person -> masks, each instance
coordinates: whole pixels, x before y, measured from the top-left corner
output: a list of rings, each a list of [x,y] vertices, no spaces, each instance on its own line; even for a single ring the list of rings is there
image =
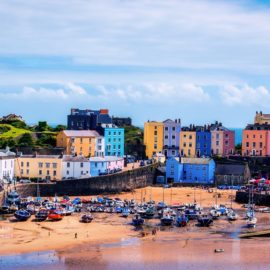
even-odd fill
[[[77,233],[75,233],[75,238],[77,238]]]

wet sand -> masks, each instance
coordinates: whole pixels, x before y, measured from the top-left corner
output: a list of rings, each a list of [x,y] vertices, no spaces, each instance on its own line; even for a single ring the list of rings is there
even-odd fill
[[[124,219],[116,214],[94,213],[95,220],[89,224],[80,223],[78,214],[65,218],[59,222],[34,222],[30,220],[26,222],[12,222],[8,219],[0,222],[0,235],[1,239],[0,252],[0,269],[37,269],[65,269],[174,269],[269,269],[270,260],[268,254],[270,247],[269,238],[247,239],[240,239],[236,236],[249,230],[245,228],[245,220],[240,219],[230,224],[224,216],[219,221],[214,221],[214,225],[210,228],[201,228],[196,226],[196,221],[191,221],[186,228],[164,228],[159,226],[159,219],[147,220],[145,231],[150,233],[145,237],[141,237],[141,232],[135,230],[130,224],[132,218]],[[194,202],[194,190],[190,188],[175,188],[171,189],[164,189],[166,203],[172,203]],[[139,202],[143,197],[148,201],[150,196],[157,202],[163,199],[163,188],[146,188],[135,192],[109,196],[124,198],[134,198]],[[204,207],[210,207],[214,202],[213,194],[203,190],[197,190],[195,194],[196,199]],[[257,213],[258,225],[255,230],[268,229],[270,224],[270,214]],[[222,194],[217,203],[230,204],[231,191],[218,191]],[[233,205],[240,215],[244,216],[244,209],[239,205],[235,203]],[[158,232],[155,237],[150,234],[152,226],[157,226]],[[215,248],[223,248],[225,253],[214,253]],[[74,238],[77,231],[78,237]]]

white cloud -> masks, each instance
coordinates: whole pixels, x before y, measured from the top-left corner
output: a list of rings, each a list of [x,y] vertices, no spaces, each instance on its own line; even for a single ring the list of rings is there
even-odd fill
[[[260,86],[256,88],[250,87],[249,85],[245,85],[240,87],[239,86],[229,85],[230,86],[225,86],[220,92],[221,97],[223,102],[228,105],[232,106],[236,105],[245,106],[255,105],[260,106],[264,106],[269,105],[270,101],[270,92],[266,87],[262,86]]]

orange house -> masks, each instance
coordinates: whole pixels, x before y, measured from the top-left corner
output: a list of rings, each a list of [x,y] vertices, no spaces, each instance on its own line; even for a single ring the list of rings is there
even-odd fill
[[[254,130],[249,129],[245,129],[243,132],[242,139],[242,155],[245,156],[269,156],[270,154],[270,131],[268,130],[262,130],[252,129]]]
[[[98,132],[90,130],[63,130],[58,134],[56,139],[57,141],[57,147],[64,147],[65,149],[66,155],[72,155],[76,154],[79,155],[83,155],[84,157],[95,156],[96,144],[96,140],[101,137]]]

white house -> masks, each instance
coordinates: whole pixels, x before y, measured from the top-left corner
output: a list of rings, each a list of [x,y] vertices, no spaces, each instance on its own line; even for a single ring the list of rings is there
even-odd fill
[[[0,182],[8,182],[8,181],[13,179],[14,177],[15,158],[15,153],[10,151],[11,150],[7,147],[8,148],[0,150]]]
[[[89,159],[85,158],[82,156],[64,156],[62,162],[62,178],[63,180],[68,179],[76,179],[87,178],[91,176],[90,173],[90,168]]]
[[[109,173],[122,170],[124,167],[124,158],[115,156],[105,156],[103,157],[91,157],[89,158],[90,164],[90,168],[91,176],[99,176],[100,174]]]
[[[95,154],[95,156],[99,157],[103,157],[105,154],[105,140],[103,136],[99,136],[97,137],[96,138]]]

